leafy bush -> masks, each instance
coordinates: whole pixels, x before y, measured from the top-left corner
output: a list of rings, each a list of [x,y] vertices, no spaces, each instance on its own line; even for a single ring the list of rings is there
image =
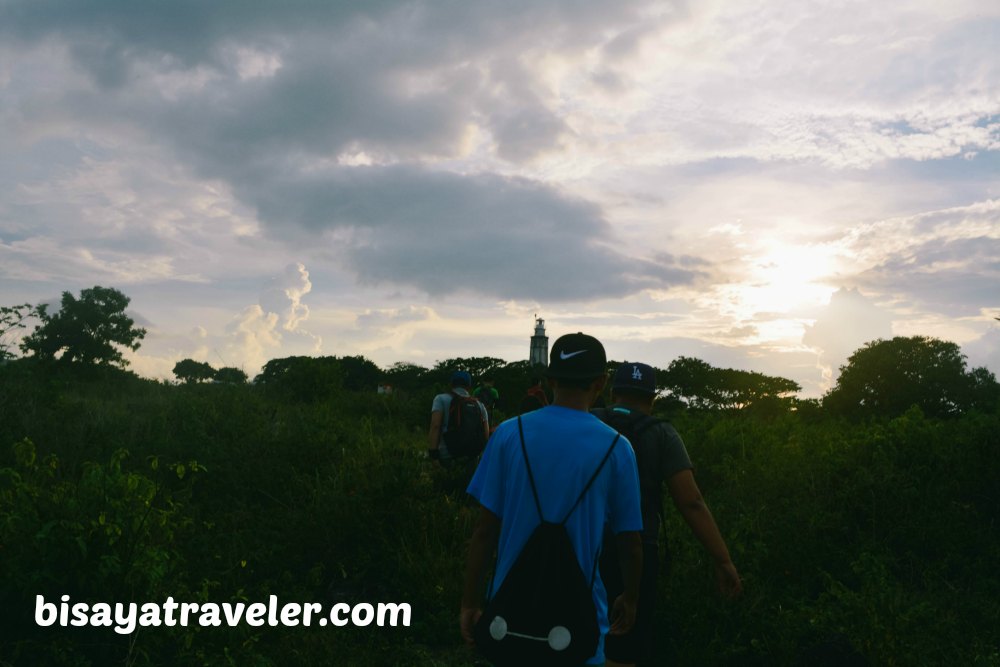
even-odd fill
[[[18,443],[0,448],[0,605],[14,617],[0,626],[0,665],[253,665],[328,664],[333,658],[359,665],[465,665],[471,657],[459,643],[455,621],[465,549],[476,511],[462,491],[469,472],[422,459],[432,385],[402,397],[350,391],[338,383],[339,362],[301,369],[308,393],[279,373],[262,384],[161,385],[126,374],[80,376],[17,361],[0,369],[0,443]],[[673,420],[695,460],[697,478],[746,581],[746,594],[737,602],[722,601],[713,594],[710,562],[673,509],[666,512],[674,573],[662,580],[661,660],[681,664],[793,664],[818,647],[838,646],[859,652],[875,665],[998,664],[1000,586],[992,572],[998,559],[996,462],[1000,444],[1000,416],[973,412],[945,421],[915,411],[865,425],[828,417],[815,404],[797,412],[677,413]],[[38,628],[32,619],[34,595],[101,601],[265,601],[269,594],[293,602],[409,602],[414,610],[411,628],[150,628],[124,638],[109,630]]]
[[[141,603],[161,599],[185,590],[181,579],[185,559],[178,546],[194,524],[185,511],[193,476],[202,469],[195,461],[161,466],[158,457],[150,457],[146,473],[125,470],[122,463],[130,457],[126,450],[117,450],[106,464],[86,463],[75,475],[64,470],[57,455],[50,453],[40,457],[34,443],[27,438],[13,445],[14,466],[0,468],[0,543],[3,547],[1,605],[13,613],[5,619],[4,632],[16,637],[10,660],[27,664],[75,664],[86,658],[97,662],[149,660],[142,644],[106,631],[36,627],[33,618],[36,594],[58,604],[67,594],[70,602],[116,601]]]

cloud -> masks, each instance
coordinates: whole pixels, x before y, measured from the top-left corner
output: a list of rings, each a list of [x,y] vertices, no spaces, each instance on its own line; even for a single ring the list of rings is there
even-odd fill
[[[20,53],[47,43],[64,44],[65,58],[92,78],[90,89],[78,82],[60,94],[26,95],[25,102],[46,100],[47,117],[61,107],[96,124],[112,118],[147,126],[186,153],[186,159],[217,171],[258,160],[284,160],[294,153],[325,157],[363,153],[380,162],[462,158],[483,147],[469,144],[478,129],[491,165],[528,162],[544,155],[583,149],[585,159],[664,164],[744,157],[765,161],[816,160],[837,168],[866,168],[890,159],[924,160],[994,150],[1000,145],[1000,70],[993,55],[1000,15],[989,3],[910,4],[874,9],[851,3],[835,7],[820,1],[741,8],[718,3],[576,2],[531,3],[524,0],[494,5],[388,1],[348,5],[317,4],[171,3],[138,9],[125,2],[83,2],[72,7],[27,1],[7,3],[0,11],[0,36]]]
[[[802,339],[803,344],[817,350],[819,366],[828,380],[833,381],[835,370],[845,363],[850,355],[866,343],[881,338],[891,338],[893,315],[856,289],[840,289],[832,295],[828,306],[821,311],[814,324],[806,326]]]
[[[268,286],[262,293],[259,300],[259,304],[263,312],[276,314],[279,318],[278,322],[284,331],[296,331],[300,323],[309,318],[309,307],[302,302],[302,297],[310,292],[312,288],[312,284],[309,279],[309,273],[303,264],[296,263],[287,265],[282,276],[278,278],[272,278]]]
[[[583,311],[601,297],[619,301],[656,295],[684,302],[695,311],[670,328],[727,345],[798,344],[804,312],[837,287],[854,288],[914,326],[948,315],[964,317],[990,304],[998,253],[995,174],[1000,147],[1000,67],[994,53],[1000,10],[987,0],[909,1],[887,5],[809,0],[758,4],[583,0],[579,2],[435,3],[422,0],[325,3],[172,2],[140,7],[123,0],[65,3],[13,0],[0,8],[0,284],[47,293],[99,283],[125,283],[131,292],[239,317],[232,323],[191,319],[209,333],[198,342],[255,358],[318,346],[302,328],[358,346],[359,328],[413,315],[406,307],[427,295],[442,321],[453,324],[443,304],[470,304],[470,318],[499,301],[548,310],[563,302]],[[627,327],[630,340],[671,335],[643,320]],[[261,276],[292,265],[259,295]],[[427,334],[426,355],[442,348]],[[783,262],[772,261],[780,239]]]
[[[47,38],[67,44],[65,68],[80,67],[91,74],[91,86],[78,83],[45,102],[46,109],[70,108],[58,121],[93,129],[125,126],[149,142],[160,142],[201,178],[222,179],[242,203],[255,209],[270,234],[296,248],[313,248],[324,239],[363,285],[411,285],[437,296],[465,291],[500,298],[571,300],[594,295],[617,295],[689,281],[695,273],[660,258],[631,257],[614,248],[613,230],[597,207],[540,180],[432,169],[426,161],[462,157],[469,149],[470,128],[478,128],[499,161],[523,162],[558,148],[571,133],[546,74],[530,54],[583,54],[588,45],[618,39],[612,53],[627,52],[628,32],[650,14],[635,3],[592,4],[459,9],[445,20],[436,4],[383,3],[367,9],[307,8],[295,18],[261,7],[201,7],[197,3],[152,7],[148,15],[119,5],[55,12],[33,4],[7,6],[7,37],[31,46]],[[29,88],[20,93],[22,107],[39,101]],[[372,166],[336,166],[363,156]]]
[[[157,325],[144,318],[143,323],[148,325],[150,330],[139,351],[130,355],[129,359],[136,371],[150,376],[171,379],[173,365],[181,359],[190,358],[209,363],[215,367],[234,366],[243,370],[253,377],[269,359],[286,356],[321,353],[323,338],[303,328],[302,324],[309,319],[310,311],[303,299],[313,288],[305,264],[296,262],[288,264],[280,275],[269,279],[261,292],[257,303],[244,307],[235,316],[216,305],[210,312],[223,320],[211,328],[198,324],[183,332],[174,331],[169,326]]]
[[[241,314],[234,318],[226,328],[227,339],[222,353],[224,359],[242,358],[249,367],[261,367],[267,360],[275,356],[275,352],[281,347],[282,336],[279,330],[280,316],[272,312],[265,312],[260,305],[246,307]]]
[[[954,316],[968,316],[979,313],[982,308],[1000,306],[995,286],[1000,280],[1000,200],[987,200],[973,205],[930,212],[912,217],[859,226],[847,236],[845,246],[862,265],[853,281],[857,286],[897,299],[907,306]]]
[[[380,330],[393,328],[401,324],[414,323],[437,319],[437,315],[432,308],[424,306],[411,306],[404,308],[382,309],[369,309],[357,316],[356,323],[358,328]]]
[[[301,299],[313,289],[309,274],[303,263],[293,263],[286,266],[282,275],[271,279],[260,295],[258,305],[249,307],[226,327],[231,340],[227,344],[233,352],[253,366],[262,365],[267,359],[290,350],[308,349],[311,353],[318,353],[322,348],[322,338],[303,328],[301,324],[309,318],[310,309]]]
[[[35,237],[21,241],[15,241],[9,244],[0,243],[0,257],[3,267],[0,274],[12,279],[27,280],[54,280],[71,285],[85,285],[89,283],[112,283],[118,285],[169,278],[199,282],[200,278],[196,276],[177,276],[171,257],[163,255],[137,257],[132,253],[104,248],[71,247],[60,240],[46,237]]]
[[[615,115],[595,98],[578,113],[591,128],[609,127],[609,118],[628,114],[628,121],[610,126],[631,131],[600,134],[602,159],[631,164],[684,164],[716,159],[748,158],[764,162],[815,163],[834,170],[867,169],[893,160],[928,160],[994,150],[1000,145],[1000,69],[993,55],[1000,26],[1000,12],[986,1],[946,5],[912,2],[877,8],[850,1],[836,6],[818,0],[794,3],[774,2],[761,4],[699,3],[677,22],[662,25],[629,69],[631,91],[618,92],[614,101]],[[620,86],[625,77],[611,79]]]
[[[646,259],[626,256],[613,248],[613,231],[596,206],[531,181],[488,174],[463,176],[408,166],[338,168],[276,181],[269,172],[244,185],[241,197],[255,204],[259,216],[273,235],[286,237],[290,243],[304,243],[288,233],[290,228],[308,232],[305,243],[315,243],[316,235],[323,235],[364,284],[410,284],[437,296],[464,292],[488,295],[503,299],[569,300],[600,296],[619,296],[645,289],[689,282],[696,272],[678,265],[669,257]]]
[[[137,9],[122,2],[92,3],[66,8],[27,2],[7,4],[0,12],[0,34],[24,47],[52,38],[67,45],[71,60],[89,74],[101,98],[112,92],[115,104],[139,108],[145,98],[180,138],[189,133],[193,151],[206,136],[214,139],[212,148],[223,160],[275,148],[336,155],[353,143],[370,154],[415,155],[454,155],[471,123],[493,130],[499,156],[514,160],[528,159],[554,145],[567,127],[552,108],[550,89],[540,81],[537,57],[547,53],[577,53],[651,19],[640,2],[592,2],[446,6],[428,2],[376,2],[353,6],[301,3],[296,7],[226,3],[174,3]],[[164,99],[164,77],[203,79],[207,72],[212,85],[183,87],[183,97]],[[177,85],[166,86],[175,95]]]
[[[980,237],[926,243],[893,257],[859,276],[856,282],[869,288],[876,286],[882,292],[903,295],[909,304],[955,316],[966,316],[986,306],[1000,305],[997,286],[1000,282],[1000,238]]]
[[[87,141],[58,138],[22,145],[15,140],[0,151],[0,275],[11,279],[56,281],[62,287],[87,287],[95,283],[125,285],[153,281],[207,282],[214,266],[218,266],[216,249],[252,235],[255,226],[217,183],[196,181],[165,159],[162,151],[140,141],[115,149],[114,158],[104,149]]]
[[[986,367],[996,373],[1000,373],[1000,324],[994,322],[989,325],[987,330],[977,339],[963,345],[963,352],[968,356],[968,364],[970,368],[981,367]],[[1000,317],[1000,309],[997,309],[994,317]]]

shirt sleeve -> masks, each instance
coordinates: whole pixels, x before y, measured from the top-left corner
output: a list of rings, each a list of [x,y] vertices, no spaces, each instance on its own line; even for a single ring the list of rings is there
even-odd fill
[[[615,534],[627,531],[641,531],[643,526],[637,466],[633,449],[626,438],[622,436],[615,448],[610,463],[612,463],[609,505],[609,525]]]
[[[659,425],[661,449],[662,480],[668,479],[678,472],[694,468],[685,446],[679,434],[673,426],[664,422]]]
[[[438,411],[447,412],[446,402],[445,398],[448,394],[437,394],[433,400],[432,407],[432,412]]]

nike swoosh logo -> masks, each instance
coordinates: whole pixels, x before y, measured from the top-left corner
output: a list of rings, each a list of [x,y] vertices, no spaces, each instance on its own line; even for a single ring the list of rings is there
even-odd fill
[[[560,359],[565,360],[574,357],[587,351],[588,350],[582,350],[570,353],[560,352]]]

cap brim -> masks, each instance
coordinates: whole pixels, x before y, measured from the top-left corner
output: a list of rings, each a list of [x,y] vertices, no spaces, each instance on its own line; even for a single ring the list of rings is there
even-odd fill
[[[553,379],[569,379],[574,380],[593,379],[605,375],[607,371],[602,371],[595,373],[591,372],[583,373],[560,372],[547,369],[542,373],[545,377]]]
[[[612,385],[612,391],[627,391],[646,394],[651,395],[656,395],[657,391],[630,385]]]

